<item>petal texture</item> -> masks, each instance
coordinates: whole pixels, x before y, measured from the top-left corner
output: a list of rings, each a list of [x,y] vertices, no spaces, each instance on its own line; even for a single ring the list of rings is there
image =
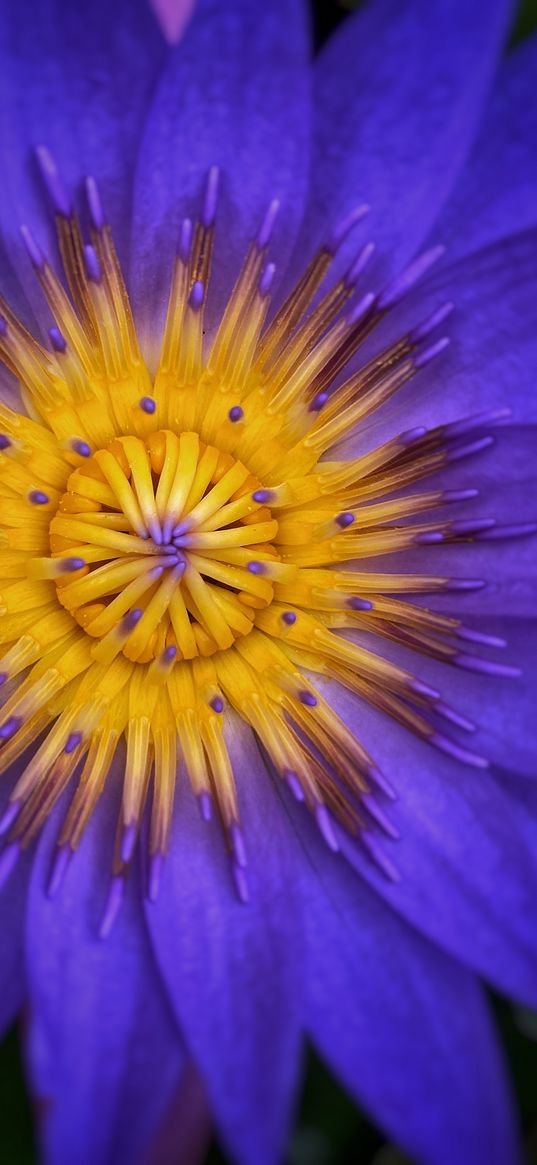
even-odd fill
[[[529,1002],[537,999],[537,943],[530,904],[537,890],[535,813],[529,814],[527,804],[511,793],[508,781],[499,782],[491,770],[477,769],[450,759],[357,699],[332,691],[332,701],[372,754],[398,794],[398,801],[385,807],[399,835],[399,840],[382,842],[382,850],[397,869],[400,880],[395,885],[373,867],[350,841],[342,843],[353,864],[393,907],[433,940],[507,993]],[[499,701],[498,685],[507,681],[490,681],[486,699]],[[465,735],[463,742],[471,750],[473,740]]]
[[[514,1165],[520,1158],[513,1111],[504,1068],[483,994],[474,977],[407,927],[338,859],[324,851],[308,829],[301,829],[311,866],[302,879],[308,924],[308,1027],[321,1053],[358,1101],[412,1159],[432,1165],[450,1165],[455,1160],[462,1165]]]
[[[346,20],[320,56],[316,68],[315,99],[315,139],[312,170],[313,192],[297,254],[323,236],[328,224],[364,198],[371,205],[370,232],[382,254],[384,271],[396,269],[422,243],[452,188],[472,142],[506,29],[510,5],[503,3],[467,5],[463,0],[413,0],[403,5],[394,0],[374,1]]]
[[[109,868],[116,808],[107,792],[53,902],[44,895],[50,871],[50,848],[59,824],[53,815],[40,841],[30,893],[27,933],[31,1018],[28,1036],[28,1059],[33,1091],[45,1102],[45,1115],[41,1132],[45,1165],[117,1165],[135,1165],[158,1127],[175,1090],[185,1059],[158,975],[143,922],[137,878],[128,886],[123,907],[106,942],[97,938],[106,892],[106,881],[101,872]]]
[[[473,150],[436,228],[438,235],[449,248],[450,259],[534,226],[536,221],[535,192],[537,185],[537,104],[535,100],[535,74],[537,67],[537,36],[526,39],[510,53],[502,65]]]
[[[201,821],[190,790],[180,781],[170,850],[157,903],[148,904],[147,914],[156,954],[187,1044],[203,1076],[218,1129],[232,1160],[244,1165],[276,1165],[282,1158],[298,1070],[299,1002],[302,971],[300,931],[293,905],[293,839],[249,731],[236,723],[233,760],[240,760],[239,792],[249,864],[246,872],[251,901],[248,906],[239,901],[231,880],[228,861],[213,827]]]

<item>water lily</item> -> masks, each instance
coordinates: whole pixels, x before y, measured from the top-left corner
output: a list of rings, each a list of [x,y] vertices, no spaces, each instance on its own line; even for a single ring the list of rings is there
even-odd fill
[[[31,5],[7,3],[1,31],[2,285],[0,355],[6,368],[0,405],[2,782],[0,1016],[4,1026],[24,1010],[28,1082],[41,1103],[42,1158],[53,1165],[140,1162],[171,1119],[179,1147],[187,1136],[193,1064],[229,1160],[260,1165],[282,1161],[298,1089],[306,1037],[387,1134],[420,1162],[512,1165],[518,1158],[516,1122],[481,979],[529,1005],[536,999],[534,730],[535,608],[535,157],[534,39],[504,58],[510,5],[376,0],[349,17],[313,64],[306,6],[298,0],[199,0],[179,38],[178,9],[129,2],[85,8],[38,0]]]

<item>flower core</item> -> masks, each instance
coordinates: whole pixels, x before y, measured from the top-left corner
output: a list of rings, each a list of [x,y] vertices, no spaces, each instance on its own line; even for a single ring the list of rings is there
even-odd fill
[[[320,291],[336,251],[365,215],[364,206],[353,211],[311,261],[291,294],[267,322],[275,268],[266,258],[279,204],[270,203],[213,337],[204,337],[219,176],[211,169],[199,221],[181,224],[158,365],[151,373],[141,351],[123,279],[94,179],[86,182],[92,241],[87,242],[51,154],[40,148],[38,158],[54,210],[66,284],[58,277],[27,227],[21,233],[54,320],[45,345],[30,336],[5,303],[0,304],[0,357],[19,383],[27,415],[0,405],[1,593],[0,602],[1,770],[24,758],[0,825],[7,842],[0,856],[0,883],[69,785],[73,791],[50,874],[49,893],[55,893],[108,778],[120,783],[122,796],[109,896],[100,933],[107,934],[119,905],[145,811],[150,819],[148,897],[155,899],[170,835],[175,786],[186,774],[205,820],[217,809],[239,897],[248,898],[246,849],[227,727],[237,714],[251,727],[274,773],[309,810],[328,846],[338,849],[338,828],[351,834],[389,878],[398,876],[388,848],[397,836],[384,807],[394,792],[365,748],[322,694],[340,684],[434,747],[479,768],[488,762],[442,730],[472,731],[472,723],[413,673],[370,647],[371,635],[442,661],[483,673],[509,675],[517,670],[474,654],[469,645],[502,646],[451,617],[412,602],[412,595],[480,587],[481,581],[385,569],[387,556],[441,542],[475,541],[500,534],[492,519],[459,519],[439,508],[467,502],[477,491],[412,487],[491,442],[482,429],[503,418],[503,412],[400,434],[358,457],[344,459],[331,451],[344,437],[444,350],[448,338],[430,339],[453,307],[442,303],[425,320],[346,376],[342,371],[375,326],[441,255],[441,248],[430,249],[378,295],[356,292],[374,247],[363,245],[346,275]]]
[[[84,465],[72,472],[50,525],[51,561],[45,564],[43,573],[54,571],[58,600],[88,635],[103,640],[92,656],[107,664],[120,652],[133,662],[146,663],[161,657],[171,666],[176,658],[187,660],[224,650],[252,630],[256,611],[267,606],[275,595],[271,579],[289,577],[293,570],[283,564],[270,542],[279,529],[268,508],[253,501],[253,494],[262,490],[259,482],[239,460],[200,440],[196,432],[173,433],[169,430],[152,433],[145,441],[135,436],[121,437],[88,458]]]

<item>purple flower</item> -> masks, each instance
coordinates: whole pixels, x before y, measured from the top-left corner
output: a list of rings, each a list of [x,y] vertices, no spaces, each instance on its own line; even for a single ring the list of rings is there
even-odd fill
[[[186,1137],[195,1064],[225,1150],[240,1165],[270,1165],[281,1161],[297,1092],[305,1035],[388,1135],[420,1162],[509,1165],[518,1160],[516,1122],[479,976],[528,1005],[537,1001],[535,902],[535,542],[535,322],[536,262],[535,39],[503,59],[510,5],[376,0],[348,19],[311,67],[305,4],[296,0],[200,0],[179,45],[169,47],[151,10],[141,0],[85,6],[36,0],[7,4],[0,32],[2,284],[0,352],[6,367],[0,410],[2,766],[0,1018],[4,1025],[25,1008],[29,1084],[45,1105],[41,1131],[45,1162],[135,1165],[174,1113]]]

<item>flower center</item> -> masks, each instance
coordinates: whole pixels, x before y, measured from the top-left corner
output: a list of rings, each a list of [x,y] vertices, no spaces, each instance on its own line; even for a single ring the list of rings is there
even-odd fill
[[[257,478],[234,456],[202,442],[196,432],[174,433],[167,430],[154,432],[145,440],[134,435],[120,437],[87,457],[70,476],[50,526],[50,551],[48,570],[54,572],[58,599],[89,635],[100,640],[91,653],[101,663],[110,663],[120,652],[133,662],[147,663],[158,658],[165,669],[177,660],[211,655],[251,632],[257,611],[271,604],[274,592],[270,575],[281,561],[271,542],[279,527],[266,506],[258,504],[264,495]]]

